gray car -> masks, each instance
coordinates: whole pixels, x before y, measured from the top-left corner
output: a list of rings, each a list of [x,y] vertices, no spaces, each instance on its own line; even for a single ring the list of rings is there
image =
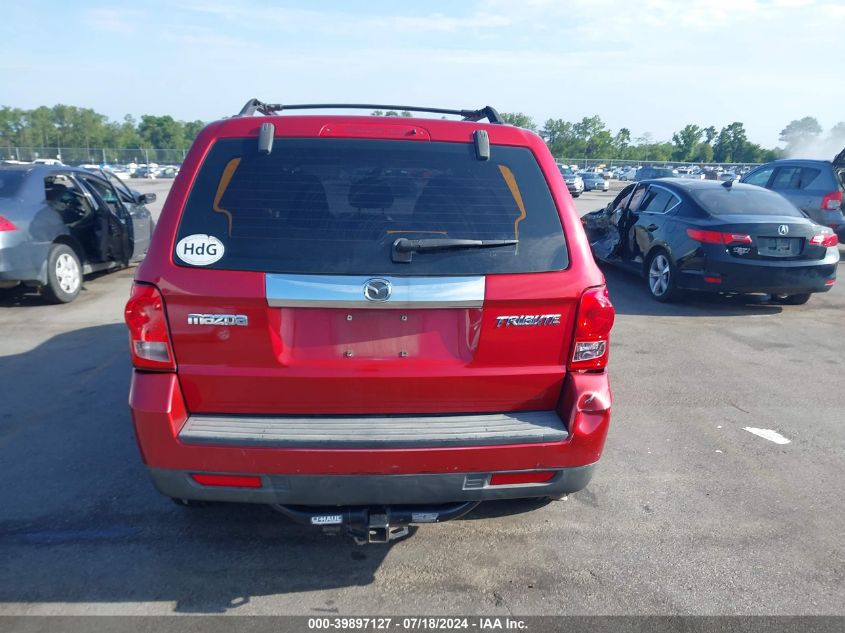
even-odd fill
[[[582,177],[584,184],[584,190],[587,191],[595,190],[608,191],[609,187],[608,181],[602,177],[602,175],[598,173],[584,173]]]
[[[0,287],[12,287],[21,283],[41,289],[46,299],[58,303],[73,301],[81,289],[84,274],[125,267],[131,262],[142,259],[148,248],[154,225],[151,214],[144,204],[155,200],[155,194],[141,194],[130,189],[113,175],[103,171],[92,171],[65,166],[20,164],[0,166]]]
[[[584,190],[584,183],[581,177],[572,170],[559,164],[558,167],[570,193],[574,198],[579,197]]]
[[[845,149],[831,161],[819,160],[787,159],[774,161],[756,168],[745,175],[742,179],[743,183],[766,187],[781,194],[813,220],[818,223],[833,229],[841,239],[845,239],[845,159]]]

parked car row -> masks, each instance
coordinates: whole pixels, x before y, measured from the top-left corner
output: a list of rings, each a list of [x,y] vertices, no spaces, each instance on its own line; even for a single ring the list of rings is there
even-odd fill
[[[558,168],[565,181],[570,194],[574,197],[578,197],[585,191],[609,191],[609,184],[607,174],[600,169],[578,170],[573,169],[572,166],[558,164]]]
[[[749,166],[730,166],[726,167],[721,165],[712,166],[704,165],[682,165],[677,167],[669,165],[626,165],[613,168],[607,167],[584,170],[593,173],[600,173],[606,178],[623,181],[632,181],[640,179],[637,174],[641,169],[660,170],[660,177],[676,177],[700,180],[706,179],[723,181],[730,180],[737,180],[754,168]]]

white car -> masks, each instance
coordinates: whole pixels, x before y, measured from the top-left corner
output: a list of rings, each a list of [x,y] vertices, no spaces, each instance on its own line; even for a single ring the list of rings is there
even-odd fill
[[[704,175],[701,171],[696,168],[689,168],[681,167],[677,169],[678,177],[682,178],[704,180]]]

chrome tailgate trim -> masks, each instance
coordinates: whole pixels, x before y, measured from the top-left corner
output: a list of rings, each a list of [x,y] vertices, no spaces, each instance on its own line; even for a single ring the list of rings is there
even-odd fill
[[[567,440],[568,434],[555,411],[524,412],[469,415],[407,416],[330,416],[288,416],[280,417],[191,415],[180,432],[179,440],[185,443],[202,444],[296,448],[409,448],[516,444],[558,442]]]
[[[478,308],[483,306],[486,284],[485,276],[441,277],[410,277],[343,275],[303,275],[266,273],[265,278],[265,293],[269,307],[338,308],[369,308],[373,309],[400,308]],[[387,300],[375,301],[367,300],[364,293],[364,285],[371,280],[383,280],[389,282],[391,291]]]

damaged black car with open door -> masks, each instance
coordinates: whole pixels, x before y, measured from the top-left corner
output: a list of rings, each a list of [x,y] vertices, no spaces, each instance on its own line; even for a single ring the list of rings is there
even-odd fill
[[[0,166],[0,288],[8,288],[21,284],[40,289],[45,298],[54,303],[69,303],[79,294],[85,274],[122,268],[143,258],[149,245],[154,225],[152,217],[145,205],[155,199],[155,194],[142,194],[133,191],[108,174],[60,165],[17,164]]]
[[[685,290],[738,294],[753,293],[769,294],[773,300],[788,304],[804,304],[813,293],[829,291],[834,284],[839,254],[837,237],[832,228],[818,224],[780,195],[761,187],[733,183],[671,178],[638,182],[626,186],[606,208],[585,215],[582,219],[594,257],[600,262],[615,264],[643,276],[652,297],[661,302],[673,301]]]

